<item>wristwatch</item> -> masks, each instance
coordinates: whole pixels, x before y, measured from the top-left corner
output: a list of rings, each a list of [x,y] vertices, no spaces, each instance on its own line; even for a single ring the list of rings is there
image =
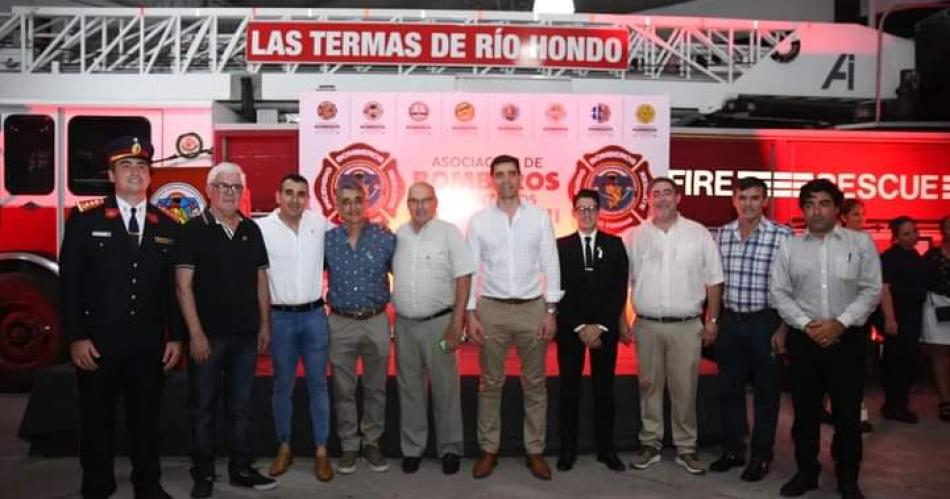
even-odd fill
[[[708,319],[707,320],[707,321],[718,325],[718,317],[712,317]]]
[[[546,306],[546,313],[551,314],[556,314],[557,310],[557,304],[555,303],[547,303]]]

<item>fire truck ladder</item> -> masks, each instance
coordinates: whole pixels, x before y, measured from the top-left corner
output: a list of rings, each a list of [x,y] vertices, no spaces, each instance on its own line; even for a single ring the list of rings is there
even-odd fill
[[[13,7],[9,13],[0,13],[0,73],[41,74],[102,74],[177,75],[194,74],[263,73],[368,74],[513,75],[582,78],[656,80],[731,84],[766,57],[780,57],[796,48],[794,42],[797,23],[786,22],[626,15],[538,15],[530,13],[429,10],[406,10],[239,8],[95,8]],[[628,30],[629,58],[627,70],[612,71],[476,66],[455,67],[406,65],[398,66],[329,64],[302,66],[298,64],[256,64],[245,61],[246,27],[252,21],[342,21],[355,22],[485,24],[560,27],[623,27]]]

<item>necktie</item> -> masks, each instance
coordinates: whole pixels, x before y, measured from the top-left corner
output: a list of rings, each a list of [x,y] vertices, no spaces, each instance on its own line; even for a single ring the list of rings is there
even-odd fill
[[[137,209],[134,207],[131,208],[131,214],[128,225],[128,230],[129,240],[131,245],[133,249],[137,249],[139,245],[140,230],[136,215]]]
[[[593,265],[594,265],[592,248],[591,241],[592,240],[591,236],[584,236],[584,248],[585,266],[585,270],[593,270]]]

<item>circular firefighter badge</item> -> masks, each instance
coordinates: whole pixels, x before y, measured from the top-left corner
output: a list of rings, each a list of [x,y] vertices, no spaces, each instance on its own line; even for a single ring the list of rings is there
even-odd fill
[[[576,169],[569,184],[568,195],[572,196],[581,189],[592,189],[599,193],[601,207],[599,225],[605,231],[616,234],[636,225],[647,218],[649,211],[646,189],[653,177],[650,171],[648,161],[640,154],[632,153],[619,146],[611,145],[589,154],[585,154],[577,163]]]
[[[335,192],[337,184],[344,180],[352,181],[363,187],[366,198],[366,215],[372,222],[388,223],[389,219],[396,216],[399,202],[404,194],[405,185],[397,169],[397,161],[387,152],[378,150],[364,143],[354,143],[338,151],[331,151],[323,160],[321,169],[314,183],[315,195],[325,216],[336,223],[340,223],[339,214],[336,208]]]

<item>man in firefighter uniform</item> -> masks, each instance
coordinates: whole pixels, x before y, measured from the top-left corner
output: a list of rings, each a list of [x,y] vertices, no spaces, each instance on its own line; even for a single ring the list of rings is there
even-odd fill
[[[114,187],[114,194],[102,199],[80,203],[68,217],[61,252],[62,319],[72,361],[77,367],[80,425],[80,462],[82,469],[81,495],[85,498],[106,498],[117,489],[113,469],[115,415],[117,400],[121,397],[124,401],[128,424],[128,450],[133,469],[131,477],[135,499],[170,498],[160,485],[159,434],[159,413],[164,371],[174,366],[180,357],[182,331],[177,304],[173,292],[173,270],[169,259],[179,225],[146,200],[153,150],[146,138],[125,136],[107,145],[108,176]]]

